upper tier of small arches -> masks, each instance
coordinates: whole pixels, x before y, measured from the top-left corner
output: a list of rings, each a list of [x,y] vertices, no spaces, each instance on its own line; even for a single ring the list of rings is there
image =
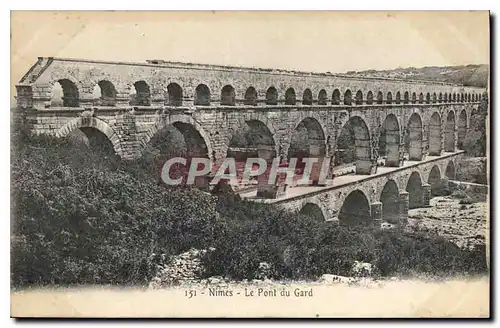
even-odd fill
[[[212,90],[205,84],[200,84],[196,87],[192,98],[186,97],[182,87],[176,83],[169,83],[163,92],[163,99],[157,100],[155,104],[161,104],[162,100],[164,106],[182,106],[188,103],[197,106],[208,106],[212,105],[229,106],[243,105],[250,106],[266,105],[270,106],[283,105],[287,106],[336,105],[353,106],[383,104],[387,105],[410,104],[455,103],[475,102],[481,101],[484,95],[480,93],[430,93],[403,91],[394,91],[384,92],[376,90],[364,93],[360,90],[355,90],[335,88],[330,94],[324,89],[319,90],[316,94],[308,87],[301,94],[297,94],[294,88],[290,87],[284,91],[284,95],[280,95],[278,89],[273,86],[268,87],[264,95],[259,96],[255,87],[251,86],[246,88],[242,94],[238,96],[233,85],[224,85],[220,90]],[[76,84],[69,79],[61,79],[56,81],[59,85],[59,96],[52,91],[51,107],[80,107],[80,92]],[[92,104],[96,106],[116,106],[119,95],[114,84],[108,80],[100,80],[94,87]],[[132,106],[152,106],[152,88],[147,82],[140,80],[132,84],[128,97],[128,104]],[[123,96],[120,105],[124,105]]]

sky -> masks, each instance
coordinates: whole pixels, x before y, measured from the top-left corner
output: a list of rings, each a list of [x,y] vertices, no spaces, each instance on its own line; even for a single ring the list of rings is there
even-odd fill
[[[25,12],[13,11],[11,15],[11,77],[12,87],[22,77],[39,56],[47,56],[103,60],[144,62],[148,59],[254,67],[292,69],[305,71],[341,73],[352,70],[387,69],[402,67],[440,66],[489,63],[489,13],[485,11],[468,12],[464,11],[394,12],[335,12],[331,11],[315,12],[258,12],[110,12]]]

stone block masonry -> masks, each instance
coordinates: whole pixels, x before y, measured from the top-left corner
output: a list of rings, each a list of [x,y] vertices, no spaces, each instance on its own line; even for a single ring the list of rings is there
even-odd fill
[[[127,63],[55,58],[40,58],[17,85],[17,107],[14,114],[16,124],[22,124],[35,134],[47,134],[64,137],[79,129],[86,133],[100,135],[111,142],[114,152],[126,160],[134,160],[140,157],[145,146],[166,127],[173,126],[182,134],[190,154],[210,158],[216,165],[226,158],[234,135],[249,128],[259,141],[255,148],[268,151],[286,161],[295,147],[294,133],[302,129],[307,130],[309,154],[319,158],[331,158],[334,164],[349,150],[354,158],[354,173],[370,178],[363,182],[346,185],[339,189],[320,188],[318,194],[288,199],[284,192],[289,207],[300,209],[305,200],[319,206],[325,220],[338,221],[344,212],[379,221],[387,201],[379,198],[388,177],[376,175],[388,167],[395,168],[397,173],[388,173],[397,182],[399,193],[393,197],[403,222],[408,206],[427,205],[429,196],[428,174],[431,168],[428,159],[439,167],[440,176],[455,174],[455,167],[446,166],[458,158],[473,114],[488,98],[484,89],[436,82],[352,77],[342,75],[154,61],[143,63]],[[53,101],[55,84],[60,85],[63,94],[60,101]],[[422,163],[414,168],[404,167],[407,160]],[[351,140],[348,145],[341,144],[347,135]],[[361,209],[351,204],[366,204]],[[101,96],[95,96],[96,89]]]

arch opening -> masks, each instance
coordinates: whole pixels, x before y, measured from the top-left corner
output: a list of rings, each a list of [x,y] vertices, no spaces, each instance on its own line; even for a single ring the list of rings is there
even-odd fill
[[[318,98],[318,105],[327,105],[327,92],[323,89],[319,91]]]
[[[238,184],[243,188],[242,182],[241,180],[247,159],[250,158],[262,158],[268,160],[277,156],[274,139],[272,133],[263,121],[256,120],[247,120],[244,124],[233,131],[228,147],[226,155],[229,158],[235,158],[237,173],[239,181]],[[257,177],[252,177],[248,184],[255,185],[257,182]]]
[[[350,105],[348,106],[352,105],[352,95],[350,90],[346,90],[344,94],[344,105]]]
[[[423,207],[423,187],[421,177],[418,172],[413,172],[410,177],[407,183],[406,190],[409,194],[409,208],[411,209],[416,208]]]
[[[418,99],[418,103],[421,104],[425,103],[424,102],[424,94],[421,92],[419,95]]]
[[[401,102],[401,93],[398,91],[396,94],[395,102],[396,104],[400,104]]]
[[[383,94],[380,90],[377,94],[377,104],[382,104],[383,102]]]
[[[256,89],[254,87],[250,87],[246,89],[245,96],[244,105],[253,106],[257,106],[257,102],[258,98]]]
[[[429,134],[428,138],[429,146],[429,155],[436,156],[441,155],[442,145],[441,140],[441,119],[439,113],[435,111],[432,115],[430,119],[429,126],[428,134]]]
[[[220,104],[224,106],[235,106],[235,92],[234,88],[230,85],[227,85],[223,87],[221,91],[221,95]]]
[[[325,218],[321,209],[318,204],[310,203],[306,203],[299,212],[299,215],[302,215],[308,217],[312,219],[320,222],[325,221]]]
[[[313,97],[312,93],[310,89],[305,89],[303,93],[302,102],[303,105],[312,105],[313,103]]]
[[[302,168],[305,166],[301,159],[307,157],[311,157],[324,158],[326,154],[326,143],[325,134],[321,125],[316,119],[309,117],[302,120],[296,127],[292,133],[290,145],[288,152],[288,158],[297,158],[297,167]]]
[[[362,105],[363,103],[363,95],[361,90],[358,90],[356,94],[355,101],[356,105]]]
[[[363,119],[359,116],[355,116],[350,118],[342,128],[336,143],[337,145],[335,160],[335,165],[346,165],[355,163],[356,174],[371,174],[372,165],[371,158],[371,139],[368,127]]]
[[[129,104],[132,106],[150,106],[150,89],[148,85],[145,81],[136,81],[130,91],[130,97]]]
[[[340,91],[337,89],[336,88],[333,92],[332,97],[332,105],[340,105]]]
[[[183,92],[181,86],[176,83],[170,83],[167,87],[167,104],[170,106],[182,106],[183,100]]]
[[[454,152],[455,150],[455,116],[453,112],[454,111],[449,111],[447,117],[445,129],[445,151],[448,152]]]
[[[459,116],[458,122],[458,126],[457,145],[458,149],[463,150],[464,148],[464,143],[467,131],[467,114],[465,110],[462,110]]]
[[[448,164],[447,165],[445,174],[448,179],[453,180],[455,179],[455,174],[456,174],[454,162],[450,160]]]
[[[382,218],[386,221],[395,224],[399,223],[400,210],[399,191],[397,185],[393,180],[389,180],[385,184],[381,194],[380,201],[382,204]]]
[[[278,93],[275,87],[269,87],[266,93],[266,105],[277,105],[278,103]]]
[[[428,183],[431,187],[431,195],[433,196],[437,196],[440,194],[440,190],[441,174],[438,165],[434,165],[431,170],[429,175],[428,182]]]
[[[79,107],[79,94],[77,86],[73,82],[68,79],[61,79],[54,83],[51,92],[51,98],[50,107]]]
[[[96,85],[93,92],[94,104],[96,106],[108,106],[112,107],[116,105],[116,99],[117,93],[115,88],[113,84],[109,81],[105,80],[100,80]]]
[[[285,105],[296,105],[296,94],[294,89],[292,88],[288,88],[285,93]]]
[[[189,123],[177,121],[161,127],[149,141],[145,147],[145,149],[154,159],[160,166],[156,169],[161,170],[163,165],[169,158],[180,157],[186,158],[186,165],[176,164],[171,166],[169,173],[171,179],[183,178],[181,184],[186,184],[190,165],[192,158],[210,158],[208,145],[202,134],[198,131],[196,127]],[[199,188],[207,190],[209,186],[209,174],[195,178],[194,185]]]
[[[388,104],[392,104],[392,93],[390,92],[388,92],[387,95],[386,103]]]
[[[370,105],[373,104],[373,95],[372,91],[370,91],[367,93],[366,102],[366,103]]]
[[[355,190],[350,193],[346,198],[343,203],[339,213],[339,223],[343,225],[365,225],[371,221],[371,213],[369,201],[363,192],[359,190]]]
[[[409,92],[406,91],[404,94],[404,103],[407,104],[409,103]]]
[[[414,160],[418,161],[422,160],[422,144],[423,140],[422,135],[422,122],[420,117],[417,113],[413,113],[410,118],[407,127],[405,145],[405,149],[408,154],[409,160]]]
[[[415,92],[412,93],[412,98],[411,103],[414,104],[417,102],[417,97]]]
[[[379,156],[380,156],[385,158],[385,166],[395,167],[399,166],[400,160],[400,129],[398,121],[394,114],[389,114],[386,118],[383,125],[380,133],[379,142]]]
[[[101,156],[107,157],[109,156],[118,159],[118,156],[115,152],[114,146],[109,138],[103,132],[98,129],[94,127],[90,127],[84,126],[85,127],[80,127],[70,132],[66,137],[72,145],[88,149],[94,154]]]
[[[210,90],[207,85],[203,84],[201,84],[196,87],[195,92],[195,96],[194,105],[205,106],[209,106],[211,101],[211,97]]]
[[[177,157],[183,157],[187,158],[196,157],[200,157],[209,158],[207,143],[205,141],[203,137],[197,129],[191,124],[178,121],[161,128],[150,140],[148,146],[152,148],[155,153],[160,154],[166,158]]]

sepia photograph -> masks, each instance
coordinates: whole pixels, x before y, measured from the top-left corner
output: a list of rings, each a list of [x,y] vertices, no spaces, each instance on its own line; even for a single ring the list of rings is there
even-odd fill
[[[21,318],[490,318],[490,148],[490,12],[478,11],[11,11],[10,142],[10,316]]]

